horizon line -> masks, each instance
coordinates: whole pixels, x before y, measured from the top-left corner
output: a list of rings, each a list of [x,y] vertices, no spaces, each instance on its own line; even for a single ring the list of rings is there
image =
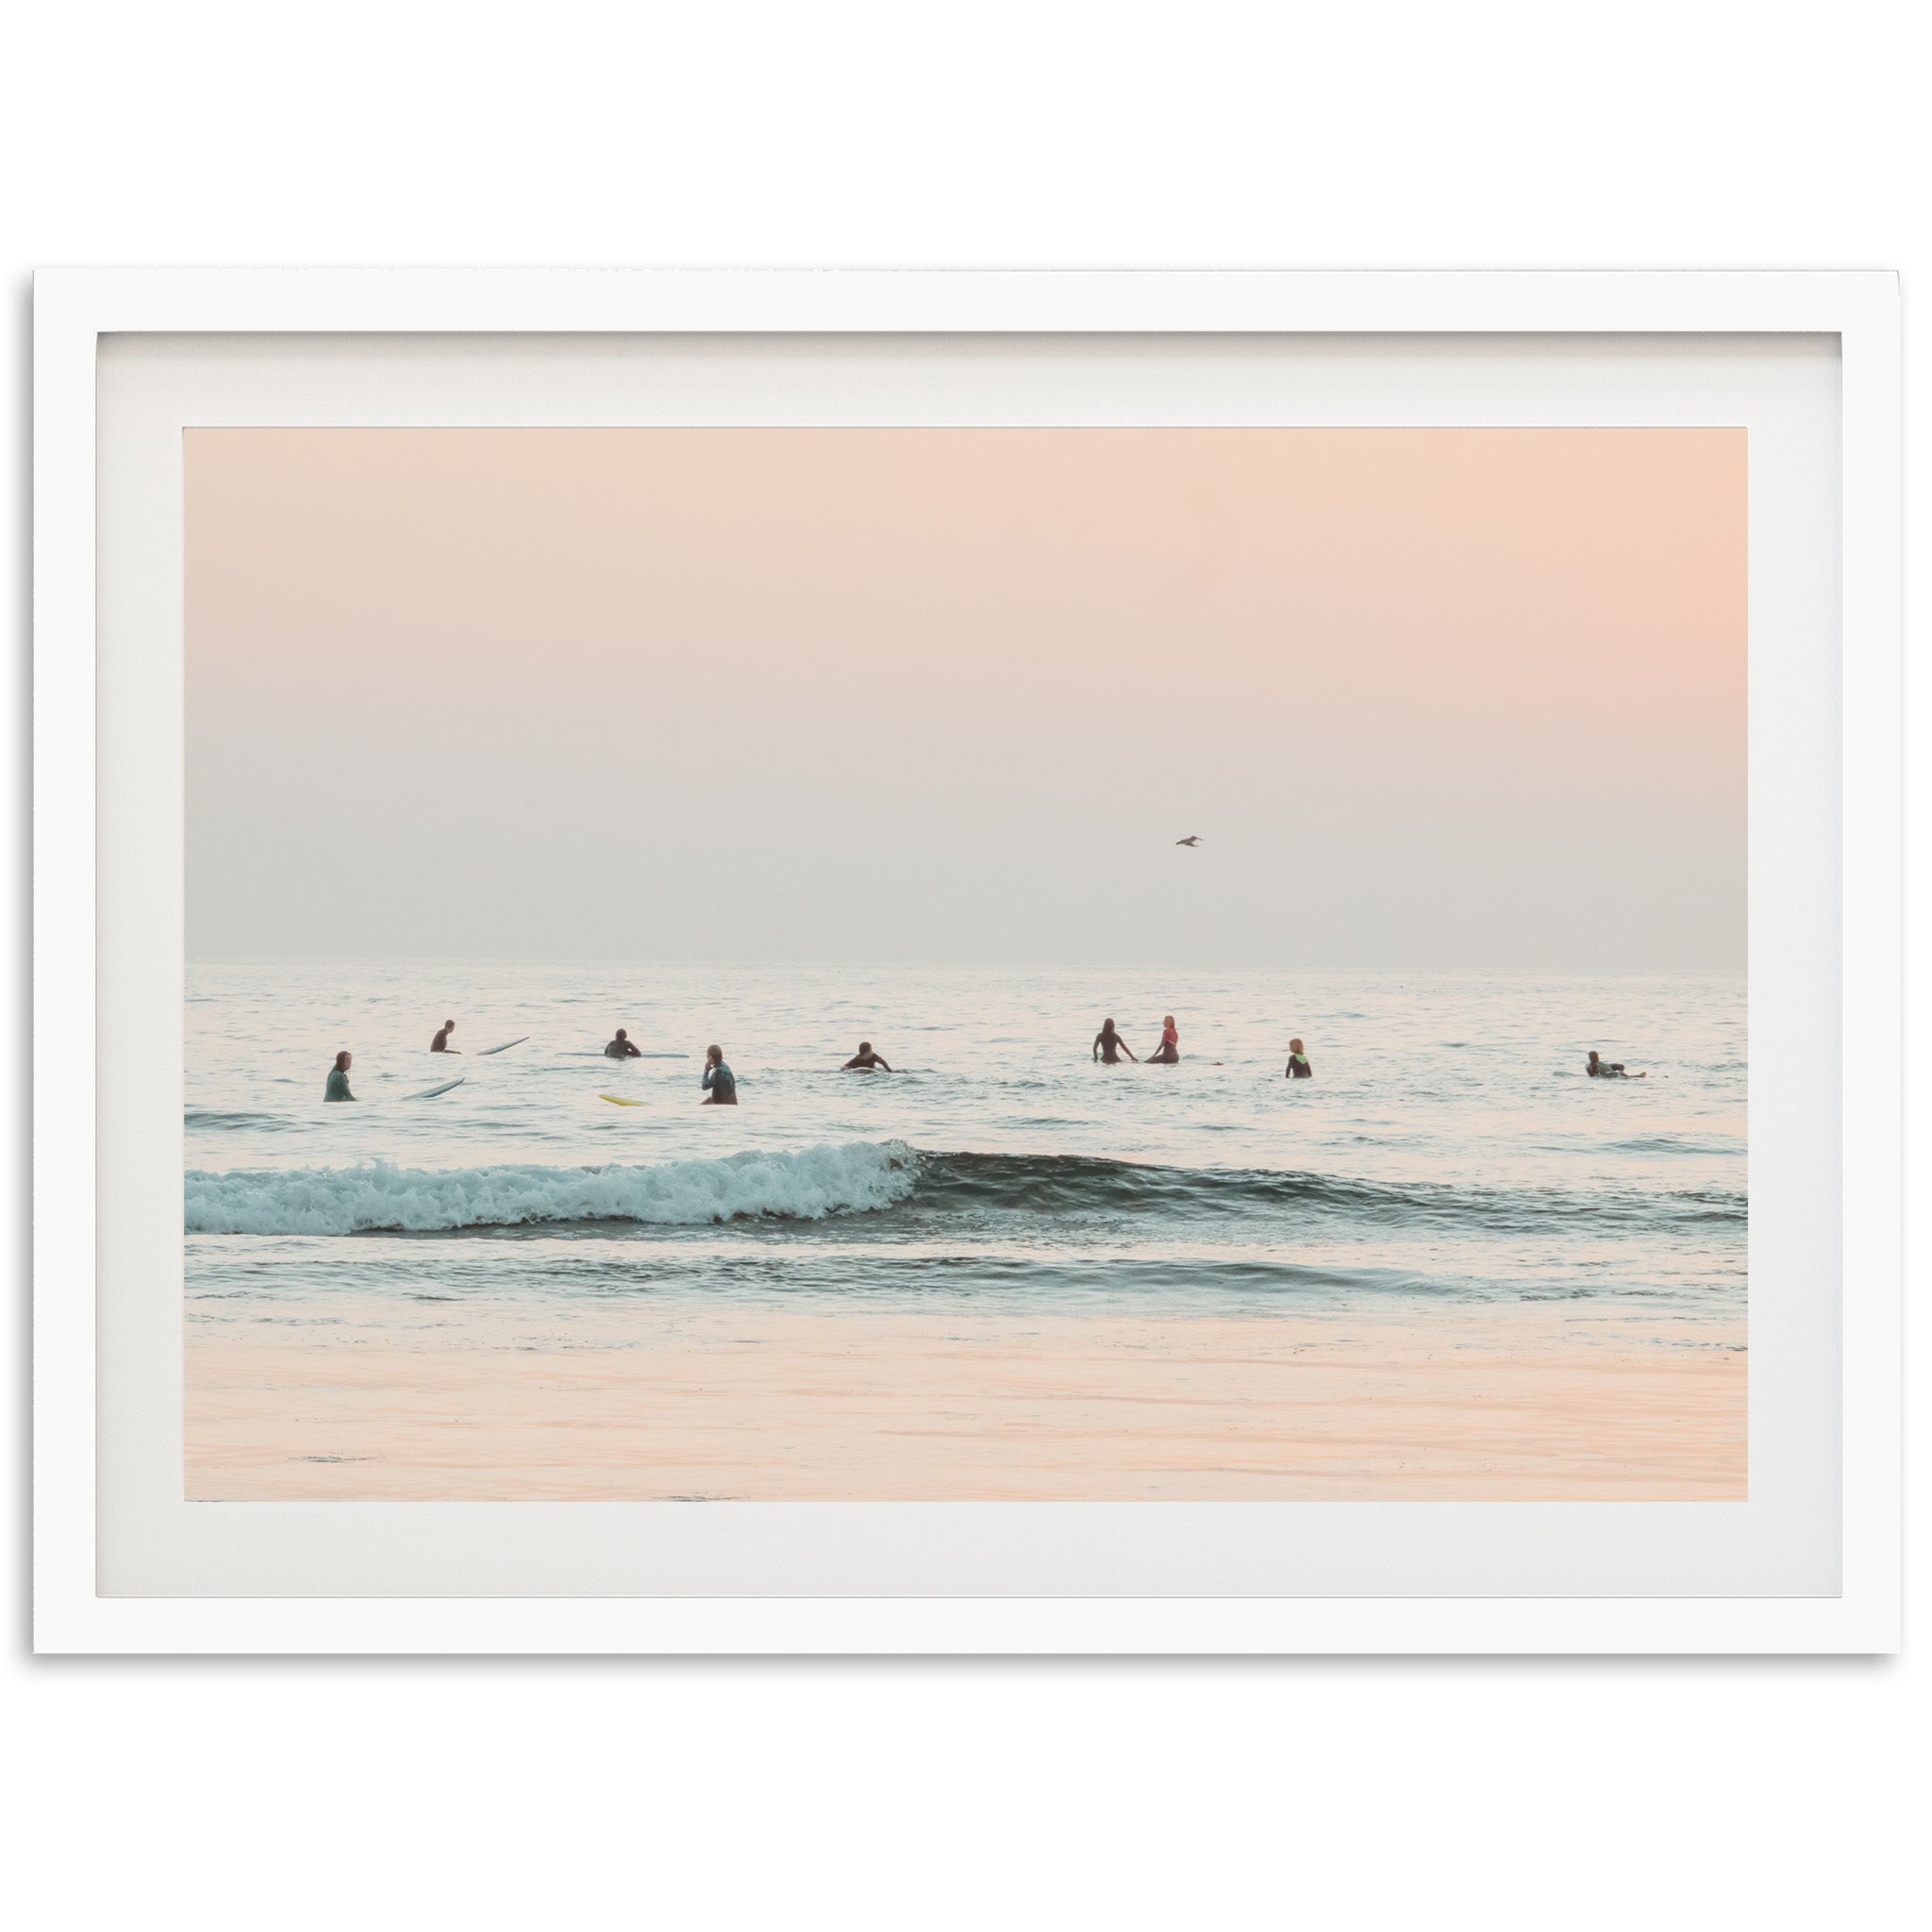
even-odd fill
[[[958,960],[802,958],[758,961],[682,958],[675,959],[596,954],[416,954],[241,952],[182,955],[184,965],[250,965],[262,963],[426,965],[611,966],[639,971],[923,971],[1255,973],[1388,973],[1563,976],[1697,976],[1749,977],[1748,965],[1495,965],[1402,962],[1385,965],[1338,962],[1283,965],[1190,965],[1171,962]]]

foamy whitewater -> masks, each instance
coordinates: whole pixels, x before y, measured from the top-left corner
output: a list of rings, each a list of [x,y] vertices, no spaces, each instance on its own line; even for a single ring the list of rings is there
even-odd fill
[[[1676,1321],[1741,1311],[1746,1251],[1745,1003],[1742,978],[574,967],[523,963],[190,963],[185,1107],[187,1291],[205,1317],[334,1297],[911,1297],[1218,1311],[1348,1307],[1363,1301],[1624,1300]],[[1095,1065],[1090,1041],[1107,1015],[1143,1056],[1176,1014],[1180,1066]],[[738,1077],[737,1109],[699,1107],[704,1046],[716,1040]],[[350,1049],[356,1105],[323,1103],[324,1083],[337,1049]],[[1650,1074],[1628,1083],[1585,1077],[1590,1047]],[[646,1053],[689,1056],[613,1063],[599,1051],[621,1024]],[[1291,1085],[1282,1072],[1291,1036],[1304,1038],[1316,1077]],[[841,1074],[863,1038],[901,1072]],[[454,1017],[460,1058],[427,1052],[434,1029]]]

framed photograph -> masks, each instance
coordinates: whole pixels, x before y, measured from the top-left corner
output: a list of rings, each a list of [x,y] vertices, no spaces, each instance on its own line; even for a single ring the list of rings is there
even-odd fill
[[[46,1651],[1879,1651],[1899,1617],[1899,343],[1890,275],[49,273],[36,291],[36,1644]]]

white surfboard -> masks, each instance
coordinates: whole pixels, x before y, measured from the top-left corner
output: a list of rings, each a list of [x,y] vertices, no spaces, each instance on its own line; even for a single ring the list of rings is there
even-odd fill
[[[561,1057],[572,1057],[611,1058],[620,1060],[630,1058],[654,1059],[687,1059],[692,1057],[689,1053],[668,1052],[648,1052],[631,1056],[616,1057],[608,1055],[601,1050],[564,1050]]]
[[[531,1036],[521,1036],[516,1039],[488,1049],[483,1050],[475,1057],[489,1057],[509,1049],[508,1048],[525,1041]]]
[[[426,1099],[439,1096],[464,1083],[464,1076],[457,1078],[408,1097],[411,1099]]]

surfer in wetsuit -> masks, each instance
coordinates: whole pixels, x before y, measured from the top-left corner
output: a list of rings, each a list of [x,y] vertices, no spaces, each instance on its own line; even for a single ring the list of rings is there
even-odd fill
[[[1647,1078],[1647,1072],[1641,1072],[1635,1074],[1627,1074],[1624,1063],[1602,1061],[1596,1050],[1589,1050],[1587,1072],[1591,1078]]]
[[[861,1041],[858,1053],[841,1066],[841,1071],[866,1071],[882,1070],[890,1073],[893,1071],[886,1060],[873,1050],[870,1041]]]
[[[1119,1054],[1124,1052],[1129,1059],[1138,1062],[1138,1057],[1134,1056],[1116,1030],[1114,1019],[1108,1017],[1093,1042],[1093,1058],[1107,1064],[1119,1064]]]
[[[454,1020],[447,1020],[435,1035],[429,1050],[433,1053],[458,1053],[461,1052],[448,1044],[449,1038],[454,1029]]]
[[[641,1052],[629,1039],[625,1028],[618,1027],[613,1040],[608,1043],[604,1051],[606,1057],[619,1059],[630,1058],[641,1058]]]
[[[1298,1038],[1291,1040],[1291,1054],[1285,1075],[1291,1080],[1312,1077],[1312,1068],[1305,1053],[1303,1041]]]
[[[325,1102],[353,1102],[355,1097],[348,1085],[347,1074],[352,1061],[352,1055],[346,1050],[338,1053],[333,1067],[327,1077],[324,1098]]]
[[[1174,1016],[1169,1014],[1164,1016],[1161,1041],[1155,1053],[1150,1055],[1147,1064],[1178,1064],[1178,1037]]]
[[[707,1062],[700,1084],[708,1095],[703,1105],[737,1105],[735,1077],[724,1061],[720,1045],[712,1044],[707,1050]]]

